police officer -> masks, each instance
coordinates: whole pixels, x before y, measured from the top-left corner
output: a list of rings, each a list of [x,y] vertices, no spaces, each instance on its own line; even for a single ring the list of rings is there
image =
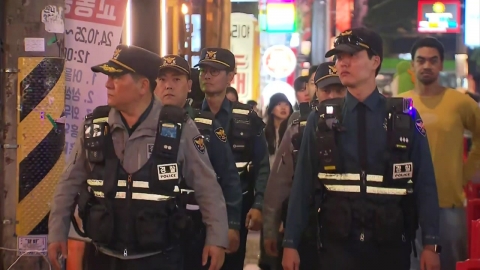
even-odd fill
[[[206,48],[201,51],[200,61],[197,65],[200,69],[200,85],[205,94],[205,99],[202,106],[202,111],[210,111],[215,115],[215,119],[224,127],[230,142],[242,183],[243,198],[242,203],[242,213],[240,235],[240,245],[237,252],[227,255],[223,269],[228,270],[243,270],[246,248],[246,244],[248,229],[257,231],[261,229],[262,219],[263,196],[269,172],[269,165],[266,142],[263,131],[264,125],[262,121],[249,105],[238,103],[233,103],[226,99],[226,88],[235,75],[235,57],[231,51],[220,48]]]
[[[264,222],[263,227],[265,252],[271,256],[278,256],[279,252],[277,242],[279,238],[279,232],[283,232],[283,224],[281,222],[282,213],[286,213],[285,209],[282,210],[282,204],[288,197],[293,180],[294,170],[298,152],[307,118],[311,111],[310,105],[307,101],[306,103],[300,103],[300,118],[293,120],[293,125],[288,128],[284,135],[276,154],[265,192],[265,198],[263,211],[264,215]],[[331,62],[326,62],[319,65],[315,73],[314,81],[316,85],[316,95],[319,101],[335,98],[345,97],[346,93],[346,89],[341,83],[339,77],[336,72],[335,63]],[[316,220],[310,218],[309,227],[307,231],[302,238],[299,248],[300,259],[303,262],[300,269],[316,269],[317,262],[316,245]],[[310,226],[313,222],[314,226]]]
[[[297,250],[301,234],[307,223],[309,205],[316,192],[320,201],[317,205],[320,236],[319,269],[337,270],[364,269],[378,270],[389,269],[407,270],[410,266],[410,252],[415,233],[418,213],[425,248],[421,255],[422,264],[426,270],[439,270],[438,245],[438,199],[434,173],[426,133],[422,126],[422,121],[417,111],[412,107],[411,100],[389,99],[382,96],[376,87],[375,78],[379,71],[383,55],[382,40],[378,34],[365,28],[356,28],[341,33],[335,40],[333,49],[327,53],[326,57],[337,55],[336,67],[341,81],[348,89],[346,99],[324,100],[308,118],[300,150],[289,201],[284,242],[283,266],[287,270],[297,269],[301,263]]]
[[[213,113],[194,110],[186,100],[187,96],[192,84],[189,65],[185,59],[177,55],[167,55],[162,57],[157,79],[157,86],[155,93],[163,104],[184,107],[197,126],[201,133],[205,136],[207,148],[210,160],[217,174],[219,182],[222,188],[227,206],[227,210],[229,223],[229,247],[228,252],[234,252],[238,249],[239,241],[239,235],[242,201],[242,196],[240,179],[235,164],[232,152],[227,140],[227,136],[224,130],[214,118]],[[187,247],[185,258],[190,258],[184,262],[184,269],[193,270],[202,268],[202,251],[205,239],[204,227],[200,217],[195,225],[199,231],[194,240],[190,241],[191,246]],[[197,217],[198,210],[192,209],[192,216]]]
[[[104,73],[108,76],[106,83],[108,98],[108,106],[100,106],[87,116],[71,156],[55,191],[49,219],[49,259],[58,270],[58,255],[67,256],[66,244],[74,200],[77,194],[78,211],[82,222],[83,232],[77,227],[77,232],[93,241],[98,252],[95,258],[88,260],[88,269],[160,269],[177,270],[182,268],[182,254],[180,247],[183,235],[188,235],[192,225],[185,213],[186,205],[178,184],[185,181],[188,186],[194,187],[195,195],[207,228],[207,238],[203,256],[212,258],[210,270],[221,268],[224,258],[224,249],[228,247],[228,224],[225,202],[201,135],[193,122],[183,109],[164,105],[154,98],[155,80],[160,62],[158,55],[138,47],[118,45],[112,58],[106,63],[92,67],[92,71]]]

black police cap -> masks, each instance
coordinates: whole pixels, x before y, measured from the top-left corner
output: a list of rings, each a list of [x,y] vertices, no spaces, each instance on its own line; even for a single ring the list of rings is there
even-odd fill
[[[221,48],[206,48],[202,49],[199,63],[194,67],[208,66],[212,67],[216,69],[223,70],[234,71],[236,63],[235,62],[235,57],[233,53],[229,50]]]
[[[167,55],[163,57],[162,56],[160,65],[158,68],[158,76],[159,76],[168,69],[173,70],[171,69],[176,70],[189,76],[190,76],[190,67],[188,62],[182,57],[178,55]]]
[[[341,33],[336,38],[334,42],[334,48],[328,51],[325,55],[326,58],[336,55],[340,53],[347,53],[352,54],[358,52],[362,50],[370,50],[374,55],[378,55],[383,60],[383,43],[382,39],[379,34],[374,31],[362,27],[360,28],[355,28],[347,30]]]
[[[94,66],[90,69],[94,72],[99,72],[111,76],[119,76],[130,73],[144,76],[154,82],[157,76],[158,68],[160,66],[161,60],[160,56],[147,50],[136,46],[118,45],[112,57],[108,62]]]
[[[334,62],[327,62],[320,64],[317,69],[315,74],[314,81],[315,85],[319,88],[324,88],[330,85],[338,84],[342,84],[337,73],[337,70]]]

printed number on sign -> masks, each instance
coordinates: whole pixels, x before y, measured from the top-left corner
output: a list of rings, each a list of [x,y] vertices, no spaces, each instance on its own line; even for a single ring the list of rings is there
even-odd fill
[[[104,45],[110,47],[112,44],[113,32],[111,31],[104,31],[106,30],[101,31],[93,28],[79,27],[76,28],[74,39],[77,42],[88,44],[94,44],[102,46]]]
[[[170,163],[172,164],[167,164],[157,165],[158,176],[158,180],[162,181],[167,180],[177,180],[178,178],[178,165],[175,163]]]

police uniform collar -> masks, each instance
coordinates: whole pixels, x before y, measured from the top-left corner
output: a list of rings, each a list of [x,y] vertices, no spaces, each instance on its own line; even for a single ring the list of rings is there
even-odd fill
[[[152,106],[150,113],[146,116],[145,120],[140,124],[136,131],[130,139],[135,137],[144,135],[146,133],[151,133],[155,134],[158,123],[158,117],[163,106],[160,101],[156,98],[154,98]],[[108,121],[113,130],[117,128],[125,129],[125,128],[121,119],[120,112],[112,107],[109,114],[109,119]]]
[[[372,111],[374,111],[376,107],[376,106],[381,99],[382,95],[379,92],[377,88],[364,100],[366,101],[362,102]],[[347,90],[346,101],[346,106],[349,111],[352,112],[359,102],[357,98],[356,98],[348,91]]]
[[[232,105],[230,101],[225,97],[220,108],[222,110],[227,111],[225,112],[230,113],[232,108]],[[207,101],[204,98],[201,109],[205,111],[210,111],[210,109]]]

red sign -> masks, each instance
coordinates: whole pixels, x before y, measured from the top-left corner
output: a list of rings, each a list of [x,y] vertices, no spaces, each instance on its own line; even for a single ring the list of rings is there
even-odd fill
[[[107,0],[65,0],[65,17],[69,19],[79,20],[94,23],[111,25],[116,26],[122,26],[126,9],[127,1]]]
[[[239,95],[246,95],[247,93],[247,88],[246,90],[247,84],[246,86],[247,82],[248,74],[244,72],[237,72],[231,84],[232,87],[234,87]]]

